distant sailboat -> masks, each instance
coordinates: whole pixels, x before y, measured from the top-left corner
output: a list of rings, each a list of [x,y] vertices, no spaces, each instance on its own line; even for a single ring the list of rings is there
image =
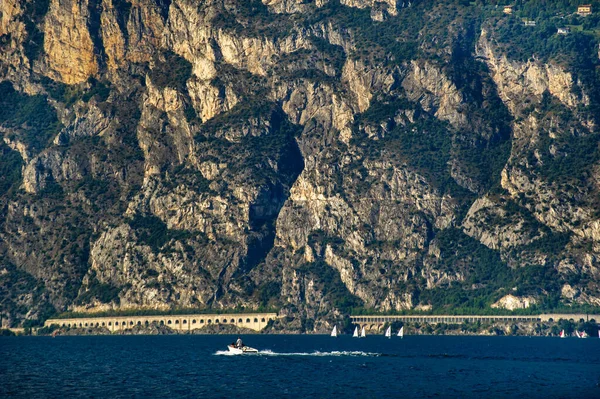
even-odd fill
[[[337,337],[338,333],[337,330],[337,326],[334,326],[334,327],[331,333],[331,337]]]
[[[579,338],[588,338],[589,336],[586,331],[581,332],[579,334]]]
[[[389,326],[386,331],[385,333],[385,337],[390,338],[391,338],[391,326]]]
[[[354,334],[353,332],[353,337],[359,337],[358,328],[359,327],[355,327]]]
[[[560,333],[560,338],[566,338],[566,336],[564,331],[563,329]]]
[[[366,337],[365,329],[364,325],[361,330],[360,338],[362,338]]]
[[[397,336],[401,338],[403,338],[404,333],[403,330],[403,325],[398,332]]]

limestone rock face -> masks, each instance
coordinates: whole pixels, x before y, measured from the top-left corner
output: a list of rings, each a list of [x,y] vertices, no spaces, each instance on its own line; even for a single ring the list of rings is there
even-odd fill
[[[510,310],[520,309],[524,309],[528,308],[532,305],[537,303],[536,298],[528,297],[518,297],[510,294],[503,297],[495,303],[491,305],[494,308],[500,308]]]
[[[114,6],[114,2],[111,0],[103,0],[102,5],[101,23],[102,27],[102,42],[107,58],[107,65],[110,70],[115,70],[120,66],[125,57],[126,48],[125,45],[125,36],[118,22],[118,14]]]
[[[599,96],[595,62],[572,65],[563,56],[518,60],[510,56],[494,15],[481,22],[477,1],[432,8],[428,2],[387,0],[260,0],[156,1],[146,0],[7,0],[0,2],[0,294],[1,309],[12,325],[71,309],[79,312],[187,308],[277,308],[284,318],[275,329],[322,332],[354,309],[370,311],[435,310],[471,306],[519,309],[560,297],[562,304],[600,304],[600,217],[599,210],[600,172],[596,107]]]
[[[75,0],[52,0],[44,24],[44,50],[48,67],[53,77],[67,84],[74,84],[83,82],[98,72],[98,67],[94,51],[94,45],[88,27],[88,23],[90,18],[88,1]]]
[[[403,86],[406,91],[409,98],[420,103],[421,107],[426,111],[434,113],[437,118],[447,121],[456,126],[459,126],[465,123],[466,117],[460,113],[460,106],[463,102],[461,96],[453,82],[436,67],[427,63],[420,65],[416,62],[412,62],[410,71],[403,82]]]
[[[492,249],[497,250],[507,250],[511,248],[529,244],[537,239],[542,238],[542,233],[533,226],[527,223],[523,215],[517,214],[510,214],[503,204],[495,202],[489,197],[482,197],[474,202],[463,222],[463,229],[465,233],[475,238],[483,244]],[[506,200],[502,201],[506,204]],[[494,223],[490,223],[493,219]]]
[[[376,21],[383,21],[386,17],[386,15],[390,15],[394,16],[397,15],[398,11],[399,4],[398,0],[381,0],[383,1],[375,0],[341,0],[340,3],[347,6],[351,7],[362,8],[371,8],[371,18]]]
[[[522,63],[511,61],[505,55],[496,53],[493,46],[490,42],[488,31],[483,29],[476,49],[477,55],[485,58],[502,99],[512,112],[516,112],[525,98],[534,98],[539,100],[544,92],[548,92],[557,98],[568,107],[572,108],[580,104],[589,104],[589,98],[584,94],[578,97],[571,89],[575,83],[572,74],[552,64],[543,64],[533,61]]]

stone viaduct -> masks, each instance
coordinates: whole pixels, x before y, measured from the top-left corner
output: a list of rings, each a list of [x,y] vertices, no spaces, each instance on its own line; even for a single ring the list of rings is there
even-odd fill
[[[144,316],[125,316],[103,317],[88,317],[61,319],[47,319],[43,326],[57,325],[61,327],[78,328],[106,328],[112,332],[133,328],[136,326],[163,325],[178,331],[186,331],[203,328],[208,325],[233,325],[259,331],[266,327],[270,320],[274,320],[278,317],[276,313],[251,313],[246,314],[202,314],[180,315]]]
[[[372,315],[350,316],[352,323],[369,330],[380,331],[385,324],[400,321],[407,323],[423,323],[436,324],[440,323],[453,324],[460,324],[464,322],[474,323],[478,321],[483,322],[540,322],[557,321],[561,319],[570,320],[577,322],[581,320],[587,321],[594,320],[600,323],[600,315],[582,314],[543,314],[539,315],[495,315],[487,316],[465,315],[396,315],[390,316]]]

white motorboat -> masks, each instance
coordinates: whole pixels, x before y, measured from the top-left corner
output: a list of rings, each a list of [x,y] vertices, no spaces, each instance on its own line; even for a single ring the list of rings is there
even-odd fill
[[[228,349],[230,353],[239,354],[254,354],[258,353],[258,350],[254,348],[248,346],[244,346],[241,348],[239,348],[234,345],[228,345]]]

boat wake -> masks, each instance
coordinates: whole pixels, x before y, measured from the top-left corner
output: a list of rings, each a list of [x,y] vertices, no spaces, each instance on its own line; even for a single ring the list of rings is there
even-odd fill
[[[273,356],[301,356],[324,357],[338,357],[342,356],[353,357],[377,357],[382,355],[377,353],[358,351],[338,351],[322,352],[318,351],[312,352],[283,352],[285,353],[278,352],[274,352],[270,350],[263,350],[256,353],[252,355]],[[224,356],[230,356],[243,355],[227,351],[218,351],[213,355]],[[244,354],[247,356],[249,354]]]

